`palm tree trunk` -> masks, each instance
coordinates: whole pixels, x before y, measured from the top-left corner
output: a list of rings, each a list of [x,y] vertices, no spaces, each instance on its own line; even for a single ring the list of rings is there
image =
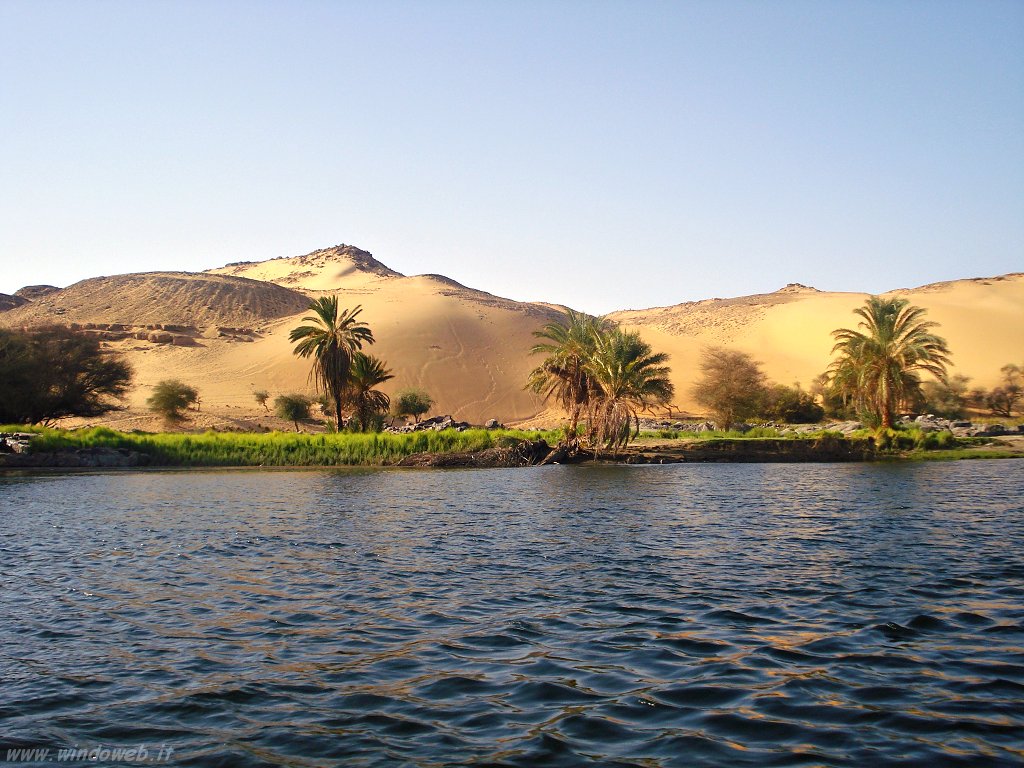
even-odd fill
[[[891,395],[887,386],[882,392],[881,401],[881,429],[891,429],[893,425],[893,407],[891,401]]]

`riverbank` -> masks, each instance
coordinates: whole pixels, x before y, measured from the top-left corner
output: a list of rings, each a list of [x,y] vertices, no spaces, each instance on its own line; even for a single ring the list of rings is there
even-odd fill
[[[571,454],[552,450],[562,436],[560,432],[473,429],[397,434],[203,433],[123,433],[103,428],[71,431],[44,429],[33,432],[6,433],[0,437],[0,469],[67,468],[385,466],[414,467],[519,467],[550,463],[596,463],[659,464],[704,462],[747,463],[859,462],[863,461],[992,458],[1024,458],[1024,436],[930,442],[931,451],[920,447],[878,448],[872,438],[825,433],[808,437],[725,437],[675,438],[643,437],[617,452],[584,448]]]
[[[331,434],[206,432],[201,434],[121,432],[100,427],[81,430],[40,429],[34,432],[8,432],[0,448],[0,468],[58,467],[63,468],[110,468],[140,466],[194,467],[325,466],[391,466],[417,454],[441,455],[489,452],[512,460],[520,446],[545,441],[554,443],[560,438],[559,432],[474,429],[433,431],[399,434],[382,433],[368,434],[335,433]]]

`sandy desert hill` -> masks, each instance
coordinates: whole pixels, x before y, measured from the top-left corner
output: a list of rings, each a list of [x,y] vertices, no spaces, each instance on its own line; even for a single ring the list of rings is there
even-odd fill
[[[411,385],[426,388],[437,400],[435,411],[478,423],[494,417],[505,422],[544,422],[551,418],[538,398],[522,390],[527,374],[539,362],[528,354],[535,330],[560,316],[560,305],[516,302],[464,286],[442,275],[402,276],[357,247],[342,245],[295,257],[231,264],[199,274],[153,273],[91,279],[56,292],[49,288],[23,294],[33,302],[0,312],[1,325],[16,326],[58,322],[79,324],[127,356],[137,371],[130,418],[109,417],[122,428],[153,428],[139,412],[153,385],[163,378],[182,378],[200,389],[206,414],[208,426],[231,427],[262,416],[251,394],[259,388],[277,394],[308,391],[308,363],[294,357],[287,332],[301,323],[311,297],[337,293],[343,307],[360,306],[378,341],[369,351],[387,361],[396,378],[383,388],[391,393]],[[688,392],[697,374],[702,347],[723,345],[751,352],[774,381],[807,385],[829,364],[832,329],[856,323],[852,312],[868,294],[824,292],[794,283],[774,293],[612,313],[611,318],[638,330],[657,350],[671,353],[677,412],[700,412]],[[996,385],[1002,364],[1024,361],[1024,273],[992,278],[969,279],[893,291],[926,308],[953,350],[956,372],[971,376],[974,385]]]
[[[508,300],[469,288],[441,275],[404,276],[379,263],[368,253],[352,246],[342,245],[301,256],[254,263],[229,265],[210,272],[251,277],[299,288],[311,296],[338,294],[342,307],[362,306],[360,318],[370,325],[378,342],[368,351],[386,361],[396,378],[383,389],[392,392],[411,386],[423,387],[437,399],[437,410],[478,424],[491,418],[510,420],[532,417],[541,409],[535,397],[523,390],[523,382],[534,363],[527,353],[534,340],[532,332],[560,315],[553,308]],[[277,325],[253,350],[236,348],[224,354],[225,369],[242,371],[255,386],[277,391],[301,391],[306,385],[309,364],[295,360],[286,332],[300,323],[305,312]]]
[[[296,359],[286,335],[301,323],[312,297],[337,293],[343,307],[363,306],[360,318],[371,326],[378,342],[367,350],[386,361],[396,378],[383,388],[390,393],[409,386],[425,387],[437,400],[436,411],[474,422],[528,418],[542,409],[536,398],[523,390],[523,382],[535,362],[528,357],[534,330],[560,315],[551,307],[515,302],[467,287],[440,275],[403,276],[376,261],[368,252],[344,245],[299,256],[260,262],[232,264],[197,275],[154,273],[88,280],[0,314],[0,325],[19,326],[57,322],[77,324],[126,355],[136,370],[136,386],[131,396],[132,409],[142,409],[153,385],[165,378],[181,378],[200,389],[204,410],[261,416],[252,394],[259,388],[273,393],[309,392],[309,362]],[[150,428],[144,419],[135,416],[117,423],[122,428]]]
[[[769,378],[779,382],[807,387],[829,364],[833,342],[831,331],[841,327],[855,327],[858,319],[852,312],[869,296],[865,293],[825,292],[793,283],[774,293],[727,299],[714,299],[659,308],[615,312],[610,317],[627,326],[636,328],[656,349],[670,353],[679,406],[684,409],[696,409],[687,392],[698,376],[701,347],[719,345],[746,351],[759,361]],[[949,342],[955,367],[950,372],[970,376],[972,386],[992,387],[999,383],[999,368],[1009,362],[1024,363],[1024,273],[997,277],[968,279],[892,291],[884,295],[898,295],[928,310],[927,319],[939,323],[936,332]]]

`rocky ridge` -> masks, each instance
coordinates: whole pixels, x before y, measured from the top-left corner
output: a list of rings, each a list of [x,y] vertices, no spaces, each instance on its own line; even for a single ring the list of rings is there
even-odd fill
[[[257,326],[278,318],[296,314],[308,308],[309,299],[305,294],[274,284],[234,276],[187,273],[153,272],[120,275],[87,279],[61,290],[47,293],[16,308],[3,313],[0,322],[8,326],[24,326],[48,324],[114,324],[134,327],[169,324],[185,326]]]

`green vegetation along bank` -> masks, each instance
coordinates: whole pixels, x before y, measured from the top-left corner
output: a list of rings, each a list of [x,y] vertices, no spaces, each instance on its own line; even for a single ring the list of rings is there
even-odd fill
[[[0,469],[45,467],[68,468],[153,467],[261,467],[333,466],[508,467],[545,463],[614,462],[621,463],[866,461],[899,459],[1024,458],[1024,436],[997,439],[975,438],[958,439],[946,434],[918,434],[910,430],[884,436],[846,436],[825,432],[805,437],[784,437],[766,434],[742,437],[723,434],[665,436],[647,432],[626,449],[615,451],[580,450],[569,457],[552,450],[564,435],[559,431],[530,431],[473,429],[400,434],[382,433],[365,434],[227,433],[122,433],[101,427],[71,431],[40,428],[0,427]]]
[[[32,437],[26,440],[9,440],[8,452],[0,452],[0,467],[54,466],[58,467],[153,466],[182,467],[306,466],[375,466],[396,465],[403,459],[418,454],[452,454],[508,451],[521,444],[540,441],[557,442],[560,432],[473,429],[406,433],[343,433],[315,434],[287,433],[124,433],[101,427],[77,430],[17,427],[0,427],[0,432]]]

